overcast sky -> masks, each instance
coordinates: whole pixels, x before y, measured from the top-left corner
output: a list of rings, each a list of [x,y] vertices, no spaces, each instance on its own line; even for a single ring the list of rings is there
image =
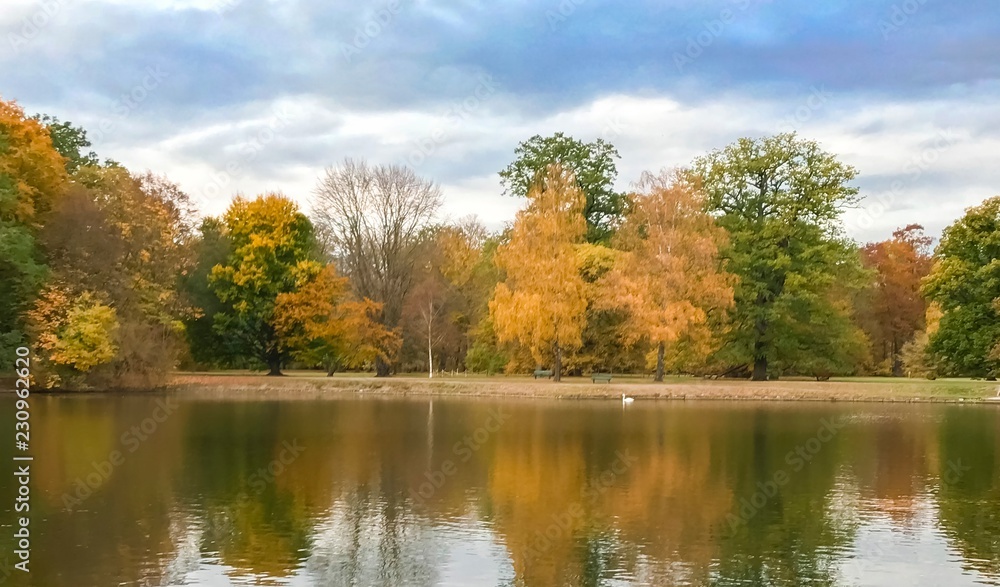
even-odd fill
[[[517,143],[534,135],[561,131],[587,141],[603,136],[621,151],[619,187],[624,189],[644,171],[682,165],[739,137],[796,130],[858,168],[864,205],[846,216],[849,234],[862,241],[886,238],[896,226],[922,222],[934,236],[968,207],[1000,192],[1000,6],[996,0],[643,0],[377,1],[231,0],[1,0],[0,97],[17,100],[27,111],[49,113],[87,128],[99,154],[136,169],[165,173],[192,195],[204,214],[220,213],[234,194],[280,190],[307,205],[323,167],[350,157],[410,165],[442,186],[448,218],[477,214],[494,228],[511,219],[522,202],[501,196],[497,172],[511,160]]]

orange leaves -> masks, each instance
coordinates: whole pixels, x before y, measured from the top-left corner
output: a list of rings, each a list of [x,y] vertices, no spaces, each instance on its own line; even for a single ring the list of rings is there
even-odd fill
[[[15,103],[0,100],[0,220],[10,220],[27,224],[39,224],[39,216],[49,212],[55,201],[65,190],[68,180],[64,158],[54,149],[48,130],[39,121],[26,117],[24,111]]]
[[[296,291],[280,294],[275,303],[274,326],[283,347],[304,362],[331,363],[346,367],[358,367],[380,356],[387,359],[398,351],[399,339],[398,334],[385,328],[376,321],[382,306],[367,299],[359,301],[352,298],[348,279],[338,276],[334,267],[328,264],[320,273],[310,280],[302,282]]]
[[[546,361],[554,345],[568,350],[581,345],[581,334],[586,321],[587,297],[575,247],[585,240],[586,224],[583,214],[585,200],[571,173],[553,164],[543,181],[533,186],[528,195],[530,202],[526,209],[518,213],[509,242],[497,251],[496,263],[507,275],[506,281],[498,285],[490,309],[500,341],[515,340],[530,348],[537,361]]]
[[[733,302],[733,278],[721,269],[718,252],[725,241],[725,232],[704,209],[703,194],[679,172],[664,172],[657,175],[644,173],[633,196],[633,207],[616,236],[616,243],[621,250],[613,269],[601,280],[602,306],[624,308],[630,314],[623,333],[625,340],[632,342],[645,338],[655,345],[673,343],[682,338],[705,340],[696,330],[708,330],[708,316],[711,311],[730,307]]]

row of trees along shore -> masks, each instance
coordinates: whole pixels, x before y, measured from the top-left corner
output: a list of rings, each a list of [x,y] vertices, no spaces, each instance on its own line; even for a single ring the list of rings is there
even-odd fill
[[[511,225],[494,233],[473,216],[449,223],[438,221],[442,197],[437,185],[406,167],[348,159],[327,169],[311,198],[311,216],[281,193],[235,198],[221,217],[199,217],[186,193],[164,176],[133,172],[92,152],[84,130],[50,116],[28,116],[16,103],[0,101],[0,359],[9,366],[19,345],[31,346],[38,385],[76,389],[157,386],[173,369],[262,368],[274,375],[289,367],[368,371],[382,377],[401,372],[531,373],[536,368],[553,369],[554,377],[595,372],[704,375],[753,378],[850,375],[995,377],[1000,365],[1000,197],[990,198],[948,227],[935,247],[918,223],[901,228],[885,241],[858,245],[846,235],[841,214],[861,202],[854,169],[816,143],[790,134],[737,141],[676,169],[643,173],[626,193],[615,191],[617,150],[601,138],[588,144],[565,135],[535,136],[520,144],[500,177],[505,195],[527,200]]]

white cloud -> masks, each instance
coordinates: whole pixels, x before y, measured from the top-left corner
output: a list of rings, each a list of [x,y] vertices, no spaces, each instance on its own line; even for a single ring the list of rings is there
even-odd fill
[[[494,229],[511,220],[522,203],[501,195],[497,172],[510,161],[517,143],[533,135],[562,131],[585,141],[602,137],[616,145],[621,153],[619,187],[626,190],[642,171],[684,165],[713,148],[722,147],[740,136],[769,134],[793,124],[802,137],[814,139],[862,172],[857,182],[868,199],[862,207],[845,215],[850,235],[862,241],[886,238],[895,227],[918,221],[935,234],[969,207],[998,192],[1000,173],[992,160],[1000,145],[1000,136],[978,132],[984,118],[980,105],[959,98],[904,102],[831,95],[802,117],[810,92],[784,102],[734,95],[720,96],[696,105],[684,105],[667,97],[608,95],[581,106],[544,117],[517,116],[516,100],[510,96],[492,96],[460,119],[448,111],[415,109],[375,113],[354,113],[329,100],[309,95],[250,103],[233,112],[218,111],[219,120],[212,125],[199,120],[184,128],[158,128],[158,140],[136,143],[127,127],[101,153],[136,169],[149,168],[173,178],[201,202],[204,213],[220,213],[234,193],[254,194],[279,189],[306,204],[323,167],[351,156],[379,163],[414,163],[419,173],[440,182],[447,201],[443,213],[453,218],[476,213]],[[435,136],[424,158],[414,162],[414,146]],[[288,113],[287,121],[273,133],[267,132],[277,112]],[[239,172],[221,181],[232,162],[241,163]],[[140,111],[130,123],[147,125]]]

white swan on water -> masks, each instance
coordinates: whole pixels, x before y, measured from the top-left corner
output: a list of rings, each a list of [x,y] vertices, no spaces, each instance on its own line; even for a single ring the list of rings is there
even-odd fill
[[[629,404],[633,402],[634,398],[626,396],[625,394],[622,394],[622,403],[625,404]]]

